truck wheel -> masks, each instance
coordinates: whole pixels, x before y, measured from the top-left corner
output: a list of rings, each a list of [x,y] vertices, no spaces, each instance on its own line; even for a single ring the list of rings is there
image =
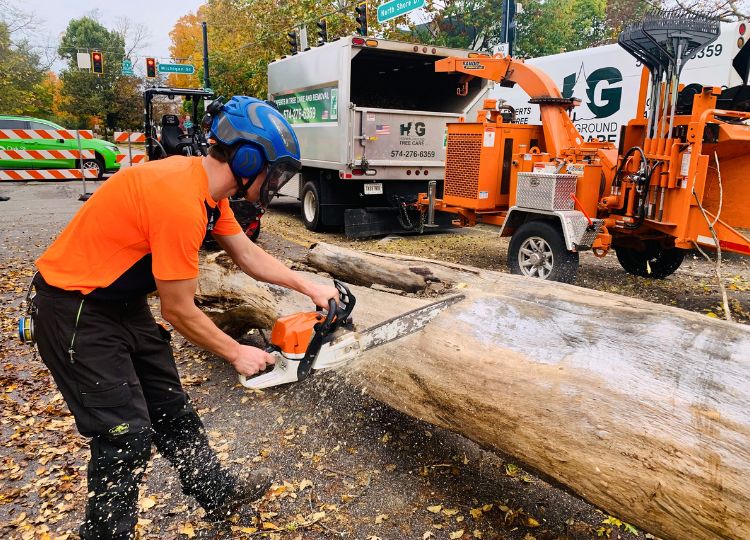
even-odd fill
[[[318,231],[322,230],[321,210],[320,201],[320,191],[317,184],[312,181],[307,181],[303,186],[301,194],[302,218],[306,228],[312,231]]]
[[[96,170],[96,179],[101,179],[104,173],[104,169],[105,169],[103,161],[98,157],[94,159],[89,159],[83,160],[82,165],[83,170]]]
[[[579,263],[579,254],[567,250],[561,231],[548,222],[538,220],[525,223],[518,228],[511,238],[508,255],[508,263],[511,273],[561,282],[570,283],[574,281],[577,274]]]
[[[685,255],[685,250],[677,248],[664,248],[657,242],[651,241],[646,243],[646,249],[640,251],[632,248],[624,247],[616,247],[616,256],[623,269],[628,273],[638,276],[658,279],[662,279],[672,274],[680,267]]]

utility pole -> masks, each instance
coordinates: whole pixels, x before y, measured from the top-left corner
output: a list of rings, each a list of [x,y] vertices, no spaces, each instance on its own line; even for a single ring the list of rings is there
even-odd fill
[[[206,22],[202,22],[203,51],[204,77],[204,88],[209,89],[211,88],[210,84],[209,69],[208,48],[207,31],[207,26]]]
[[[501,41],[505,49],[503,52],[507,53],[507,55],[512,56],[513,52],[516,33],[515,29],[516,25],[515,17],[516,15],[516,0],[503,0],[502,24],[501,29]]]

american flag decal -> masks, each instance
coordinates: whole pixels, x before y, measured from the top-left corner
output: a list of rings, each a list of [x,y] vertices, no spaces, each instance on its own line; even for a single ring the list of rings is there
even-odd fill
[[[378,124],[376,125],[375,134],[378,135],[389,135],[390,133],[390,126],[388,125],[384,125]]]

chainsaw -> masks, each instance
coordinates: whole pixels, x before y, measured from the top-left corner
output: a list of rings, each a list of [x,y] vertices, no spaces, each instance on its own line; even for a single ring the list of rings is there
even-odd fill
[[[363,352],[420,330],[447,307],[463,299],[464,295],[455,295],[410,311],[380,323],[361,332],[355,331],[350,315],[357,301],[346,285],[335,279],[334,284],[339,293],[339,298],[329,300],[328,311],[302,312],[279,318],[272,328],[270,344],[265,350],[275,358],[275,363],[267,370],[249,377],[239,375],[240,383],[247,388],[260,389],[300,381],[306,378],[315,370],[338,368],[357,358]]]

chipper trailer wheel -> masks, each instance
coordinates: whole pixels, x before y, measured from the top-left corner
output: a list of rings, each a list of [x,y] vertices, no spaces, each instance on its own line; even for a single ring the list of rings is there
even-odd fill
[[[554,281],[569,283],[573,282],[577,274],[579,263],[579,254],[567,250],[562,233],[558,228],[546,221],[532,221],[521,225],[511,238],[508,256],[508,263],[511,273]]]
[[[658,279],[662,279],[674,273],[680,266],[683,261],[686,251],[678,248],[664,248],[657,242],[647,242],[644,250],[638,250],[627,247],[616,247],[616,254],[618,261],[626,272],[637,276]]]

